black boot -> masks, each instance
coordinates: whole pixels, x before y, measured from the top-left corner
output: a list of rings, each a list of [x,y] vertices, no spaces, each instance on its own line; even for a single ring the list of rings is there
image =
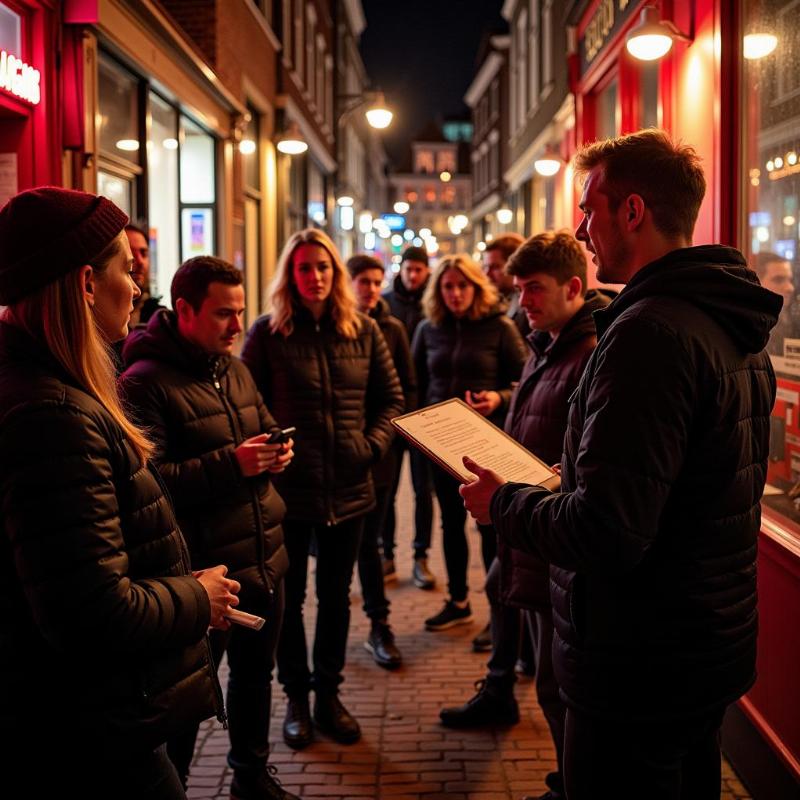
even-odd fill
[[[302,695],[295,697],[288,697],[286,714],[283,726],[283,737],[286,744],[294,749],[303,749],[312,742],[313,735],[308,696]]]
[[[314,707],[314,721],[320,729],[339,743],[350,744],[359,740],[361,736],[360,726],[340,701],[336,693],[324,693],[317,691]]]
[[[256,770],[234,770],[233,780],[231,784],[230,795],[231,800],[301,800],[298,796],[284,790],[277,778],[277,767],[267,764],[264,769]]]
[[[364,645],[366,650],[371,653],[375,661],[378,665],[387,669],[394,669],[400,666],[402,659],[401,654],[395,643],[393,632],[385,621],[373,621],[368,638]]]
[[[513,725],[519,722],[519,711],[517,702],[514,696],[512,686],[505,687],[492,683],[488,680],[482,680],[475,683],[477,694],[468,700],[464,705],[457,707],[445,708],[440,711],[440,720],[444,726],[454,728],[463,728],[496,725]]]

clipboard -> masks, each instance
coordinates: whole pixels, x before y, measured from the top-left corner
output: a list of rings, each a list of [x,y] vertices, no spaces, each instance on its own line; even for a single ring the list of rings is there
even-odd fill
[[[557,492],[561,478],[548,466],[506,433],[457,397],[393,418],[392,425],[407,440],[461,483],[472,482],[476,477],[463,466],[462,459],[466,454],[482,466],[492,469],[506,481],[538,485]]]

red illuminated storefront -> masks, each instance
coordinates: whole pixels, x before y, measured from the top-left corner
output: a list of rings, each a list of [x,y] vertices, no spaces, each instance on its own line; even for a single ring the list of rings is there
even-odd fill
[[[576,4],[571,20],[578,33],[571,75],[576,107],[575,139],[569,146],[654,125],[693,145],[703,160],[709,187],[695,230],[694,244],[719,242],[739,247],[752,265],[768,249],[793,271],[795,291],[800,291],[798,268],[800,161],[800,28],[792,16],[793,3],[786,0],[712,0],[629,2],[625,0],[595,0]],[[779,380],[779,397],[774,409],[770,463],[759,547],[760,635],[757,684],[728,715],[723,732],[724,749],[756,797],[797,797],[800,787],[800,504],[800,427],[800,313],[796,331],[773,360]],[[645,5],[655,5],[680,34],[667,55],[652,62],[636,60],[624,46]],[[750,34],[774,39],[759,50],[744,38]]]
[[[17,2],[0,2],[0,205],[18,191],[40,184],[59,184],[61,180],[61,148],[60,91],[56,60],[60,38],[60,30],[56,2],[21,1]]]

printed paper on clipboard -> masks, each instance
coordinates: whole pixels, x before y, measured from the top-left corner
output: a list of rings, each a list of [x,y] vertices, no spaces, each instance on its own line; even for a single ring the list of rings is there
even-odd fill
[[[556,490],[561,480],[549,467],[507,434],[461,400],[454,398],[392,419],[392,424],[407,440],[461,482],[470,482],[476,478],[462,463],[463,456],[468,456],[484,467],[492,469],[506,481],[537,485]]]

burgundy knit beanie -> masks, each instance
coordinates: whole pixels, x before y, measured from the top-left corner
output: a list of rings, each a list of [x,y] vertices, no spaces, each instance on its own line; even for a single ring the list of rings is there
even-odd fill
[[[88,263],[106,248],[124,228],[128,221],[127,215],[109,200],[103,197],[84,192],[54,187],[40,187],[22,192],[11,198],[0,211],[0,305],[10,305],[38,290],[74,269]]]

